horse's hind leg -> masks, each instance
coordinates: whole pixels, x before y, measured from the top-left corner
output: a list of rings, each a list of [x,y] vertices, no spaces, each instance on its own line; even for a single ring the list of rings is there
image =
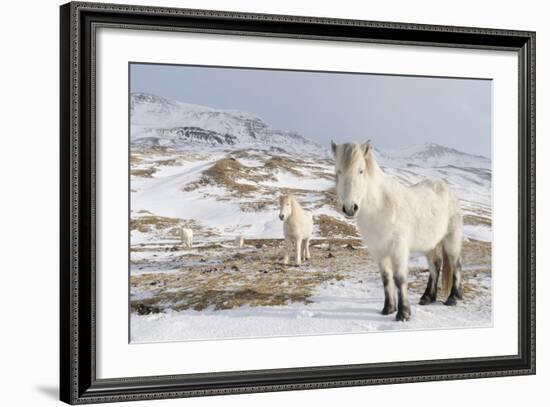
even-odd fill
[[[442,261],[436,249],[434,249],[431,251],[426,253],[426,257],[428,262],[429,268],[429,277],[426,289],[419,302],[420,305],[425,305],[436,301],[437,297],[437,291],[440,269],[441,269]]]
[[[450,294],[444,305],[456,305],[457,301],[458,300],[462,299],[461,276],[461,267],[460,254],[462,242],[462,235],[461,228],[455,227],[443,240],[443,244],[444,256],[444,260],[449,262],[448,266],[450,266],[452,274],[452,284]]]
[[[385,299],[382,314],[387,315],[392,313],[396,311],[395,284],[394,286],[393,272],[390,257],[386,257],[379,261],[379,267],[384,288]]]
[[[306,261],[307,260],[306,251],[307,240],[305,238],[302,242],[301,253],[301,259],[302,261]]]
[[[461,262],[459,257],[455,256],[449,256],[449,262],[453,272],[452,277],[452,283],[450,295],[444,304],[447,305],[456,305],[458,300],[462,300],[463,296],[462,294],[461,279]]]

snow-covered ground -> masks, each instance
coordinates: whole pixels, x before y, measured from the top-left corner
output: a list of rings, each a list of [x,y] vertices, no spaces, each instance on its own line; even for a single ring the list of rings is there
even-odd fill
[[[147,342],[251,337],[309,335],[400,330],[434,329],[490,326],[492,322],[491,309],[491,273],[480,273],[480,277],[476,283],[483,291],[480,295],[472,296],[466,295],[465,300],[454,307],[447,307],[440,302],[427,306],[416,305],[420,296],[417,292],[411,295],[411,301],[413,318],[406,322],[396,322],[393,315],[383,316],[380,311],[384,298],[382,286],[377,275],[373,273],[363,272],[354,278],[342,281],[322,283],[310,299],[311,303],[306,304],[298,302],[275,306],[243,306],[231,309],[216,310],[209,308],[199,311],[190,309],[179,311],[169,311],[144,315],[132,314],[131,337],[132,342]]]
[[[375,150],[384,172],[399,178],[404,184],[413,184],[428,177],[445,179],[458,195],[465,220],[464,268],[465,300],[455,307],[446,307],[439,303],[423,307],[416,305],[427,281],[425,260],[418,256],[411,258],[411,299],[413,318],[405,323],[396,323],[393,316],[381,316],[383,293],[378,271],[367,252],[358,242],[354,224],[341,216],[335,208],[332,158],[326,149],[295,133],[273,129],[255,114],[232,111],[219,111],[206,107],[172,101],[152,95],[133,94],[131,108],[131,311],[131,339],[136,342],[379,331],[384,330],[487,326],[491,324],[491,212],[491,161],[487,158],[468,154],[432,143],[396,151]],[[297,270],[280,266],[282,223],[278,219],[278,197],[282,191],[291,191],[314,215],[317,259]],[[194,230],[196,248],[182,250],[177,244],[181,225]],[[232,240],[242,234],[247,244],[246,249],[235,250]],[[352,261],[345,251],[350,242],[354,248]]]

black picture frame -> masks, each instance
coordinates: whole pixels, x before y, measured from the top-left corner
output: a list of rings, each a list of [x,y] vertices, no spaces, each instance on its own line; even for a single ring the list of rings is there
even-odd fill
[[[526,31],[349,20],[278,15],[252,14],[231,12],[73,2],[60,6],[60,219],[60,399],[66,403],[77,404],[320,388],[535,374],[535,33]],[[296,368],[218,373],[102,379],[96,378],[95,259],[95,56],[94,39],[96,27],[112,26],[135,30],[163,30],[309,39],[316,39],[512,51],[517,52],[519,61],[519,155],[518,178],[519,182],[518,291],[519,306],[518,353],[513,355],[456,359]]]

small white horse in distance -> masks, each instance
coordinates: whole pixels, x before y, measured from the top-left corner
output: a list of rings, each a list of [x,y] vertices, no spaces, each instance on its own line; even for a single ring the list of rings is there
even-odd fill
[[[185,247],[190,248],[192,247],[193,239],[193,233],[192,229],[181,227],[180,230],[180,234],[181,244]]]
[[[279,216],[280,220],[284,222],[283,227],[286,246],[286,250],[283,263],[287,264],[294,245],[296,253],[296,264],[300,265],[303,260],[309,260],[310,257],[309,244],[313,231],[313,217],[311,212],[303,209],[292,194],[287,194],[280,197],[280,211]]]
[[[335,170],[336,190],[344,214],[349,218],[356,218],[359,230],[363,239],[379,266],[385,293],[385,301],[382,314],[388,314],[396,312],[395,287],[398,295],[396,320],[408,320],[411,314],[407,291],[408,261],[410,252],[424,252],[428,261],[430,274],[426,289],[420,300],[421,306],[436,301],[438,280],[441,266],[443,271],[442,286],[446,300],[445,305],[455,305],[458,299],[462,299],[460,258],[462,237],[462,217],[456,197],[447,184],[438,180],[426,180],[411,186],[402,185],[396,178],[386,175],[377,164],[370,142],[360,144],[349,143],[338,145],[332,142],[332,149],[336,162]],[[437,249],[442,246],[442,261]]]
[[[240,235],[235,238],[234,243],[237,248],[243,248],[244,244],[244,239],[243,235]]]

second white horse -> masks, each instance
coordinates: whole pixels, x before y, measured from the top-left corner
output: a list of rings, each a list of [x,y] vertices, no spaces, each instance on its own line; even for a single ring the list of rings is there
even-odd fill
[[[296,251],[295,257],[297,266],[301,264],[303,260],[309,260],[310,257],[309,244],[313,231],[313,217],[311,212],[303,209],[292,194],[287,194],[280,197],[280,211],[279,216],[280,220],[284,222],[283,228],[286,245],[286,250],[283,262],[287,264],[294,246]]]

